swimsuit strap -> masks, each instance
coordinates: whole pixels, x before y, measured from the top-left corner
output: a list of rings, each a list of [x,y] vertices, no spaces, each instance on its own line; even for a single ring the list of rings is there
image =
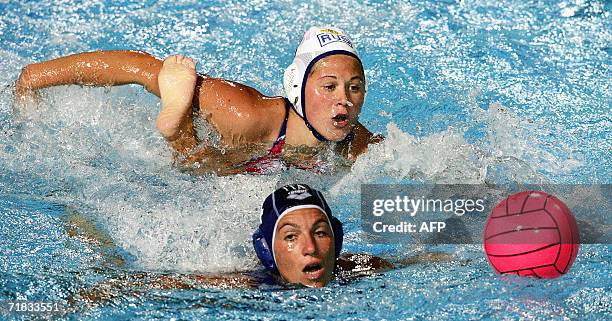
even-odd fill
[[[344,138],[342,142],[347,143],[351,143],[355,136],[353,131],[352,131],[350,132],[349,132],[345,138]]]
[[[285,143],[286,130],[289,116],[289,112],[291,107],[291,105],[290,101],[286,98],[285,99],[284,97],[286,114],[280,129],[279,134],[273,145],[270,150],[270,154],[274,154],[273,155],[281,153]]]

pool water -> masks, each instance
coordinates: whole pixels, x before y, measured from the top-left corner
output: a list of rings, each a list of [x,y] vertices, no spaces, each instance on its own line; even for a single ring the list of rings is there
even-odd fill
[[[38,1],[0,2],[0,199],[0,300],[58,301],[70,308],[56,317],[67,319],[205,319],[454,320],[605,320],[612,315],[611,245],[584,244],[569,274],[551,281],[496,275],[487,263],[481,245],[368,244],[361,235],[359,200],[361,183],[498,183],[611,184],[610,51],[612,33],[609,1],[362,1],[247,1]],[[178,52],[196,58],[200,72],[245,83],[268,95],[283,95],[282,74],[303,34],[310,26],[331,24],[349,32],[362,56],[369,84],[361,122],[371,130],[387,136],[385,142],[372,148],[349,168],[331,165],[323,175],[289,168],[266,175],[196,176],[180,172],[172,164],[171,151],[153,125],[160,101],[137,86],[106,88],[57,87],[42,91],[39,104],[20,111],[13,108],[13,85],[24,65],[82,51],[105,49],[143,50],[161,58]],[[334,282],[324,289],[158,289],[145,286],[112,286],[113,295],[94,303],[79,299],[82,293],[124,280],[193,274],[217,274],[258,269],[249,234],[258,223],[260,201],[280,184],[302,182],[324,190],[336,215],[346,224],[345,251],[366,252],[389,258],[439,250],[454,255],[450,262],[419,264],[347,282]],[[28,315],[10,314],[0,318],[31,319]],[[90,233],[73,229],[77,221]],[[609,214],[601,220],[610,224]]]

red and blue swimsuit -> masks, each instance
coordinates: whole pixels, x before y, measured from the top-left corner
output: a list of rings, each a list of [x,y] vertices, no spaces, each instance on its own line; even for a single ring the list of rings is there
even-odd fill
[[[259,173],[271,171],[274,167],[278,166],[281,161],[280,155],[284,148],[287,125],[291,103],[287,98],[284,97],[286,114],[282,124],[277,138],[274,142],[271,148],[266,155],[256,157],[248,161],[244,164],[246,172],[251,173]]]

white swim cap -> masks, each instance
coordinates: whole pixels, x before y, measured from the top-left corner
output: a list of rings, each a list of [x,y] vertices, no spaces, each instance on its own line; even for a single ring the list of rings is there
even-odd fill
[[[284,86],[285,92],[294,109],[304,120],[306,124],[316,138],[322,141],[326,140],[323,136],[314,129],[306,118],[304,99],[305,86],[308,75],[316,62],[325,57],[336,54],[342,54],[351,56],[357,59],[361,63],[360,59],[352,41],[346,33],[340,29],[333,27],[312,27],[305,33],[301,42],[296,51],[295,57],[291,65],[285,70],[284,77]]]

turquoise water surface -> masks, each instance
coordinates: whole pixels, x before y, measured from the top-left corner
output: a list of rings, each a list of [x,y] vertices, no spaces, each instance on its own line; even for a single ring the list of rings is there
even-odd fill
[[[86,1],[0,1],[0,234],[0,301],[59,301],[67,311],[54,317],[66,319],[140,319],[273,320],[314,319],[341,320],[603,320],[612,318],[610,244],[584,244],[569,274],[550,280],[497,276],[488,265],[479,242],[464,245],[370,244],[361,236],[359,190],[364,183],[498,183],[611,184],[610,60],[612,37],[609,1],[333,1]],[[161,58],[178,52],[196,58],[200,72],[245,83],[268,95],[283,95],[282,78],[305,29],[326,23],[340,27],[352,36],[364,61],[369,86],[360,122],[387,137],[349,168],[331,164],[324,175],[290,168],[263,176],[195,176],[180,172],[172,164],[172,153],[153,125],[160,108],[159,99],[137,86],[106,88],[59,87],[42,90],[39,106],[17,111],[13,107],[13,85],[24,65],[78,52],[106,49],[143,50]],[[346,224],[345,250],[395,258],[436,250],[454,255],[450,262],[422,263],[346,282],[334,282],[324,289],[283,289],[269,285],[251,289],[160,289],[152,285],[159,277],[255,271],[259,267],[250,243],[251,232],[258,223],[260,203],[277,185],[302,181],[325,191],[337,216]],[[83,297],[101,288],[106,295],[91,303]],[[0,319],[32,319],[32,315],[1,314]],[[608,212],[601,223],[610,225]]]

